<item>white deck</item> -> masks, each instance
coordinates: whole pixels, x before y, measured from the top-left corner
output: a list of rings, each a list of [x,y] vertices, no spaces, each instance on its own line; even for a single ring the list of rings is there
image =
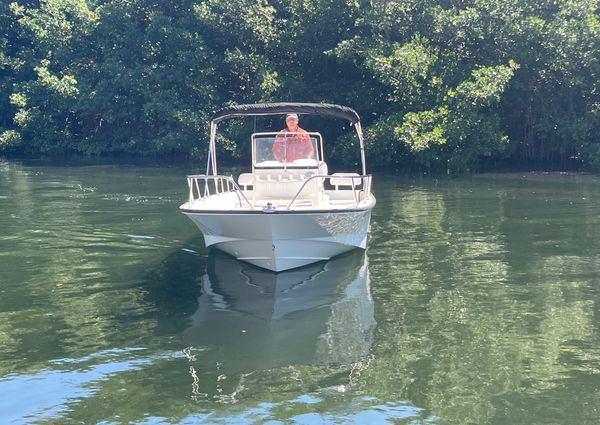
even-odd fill
[[[291,197],[284,198],[280,196],[255,196],[254,190],[242,190],[241,192],[249,202],[247,203],[234,192],[228,192],[216,194],[203,198],[195,199],[191,202],[185,203],[181,208],[186,210],[209,211],[242,211],[263,210],[266,208],[271,208],[276,211],[344,210],[360,208],[365,208],[369,203],[368,201],[356,202],[351,191],[325,191],[312,197],[298,198],[291,205],[292,199]]]
[[[188,210],[257,210],[268,209],[292,211],[305,210],[325,210],[362,209],[371,204],[370,176],[361,176],[355,173],[317,174],[321,170],[326,170],[327,166],[323,163],[317,169],[305,168],[288,169],[276,168],[255,170],[255,173],[244,173],[239,176],[236,182],[232,177],[196,175],[187,177],[190,190],[189,201],[181,207]]]

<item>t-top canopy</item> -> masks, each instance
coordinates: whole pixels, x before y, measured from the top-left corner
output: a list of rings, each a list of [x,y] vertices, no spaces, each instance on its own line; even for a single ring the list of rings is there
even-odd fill
[[[249,104],[237,105],[220,109],[213,114],[212,121],[217,123],[227,118],[234,117],[254,115],[266,115],[291,113],[306,114],[313,114],[331,116],[348,120],[354,125],[361,120],[356,111],[349,107],[332,104],[318,103],[263,103],[261,104]]]

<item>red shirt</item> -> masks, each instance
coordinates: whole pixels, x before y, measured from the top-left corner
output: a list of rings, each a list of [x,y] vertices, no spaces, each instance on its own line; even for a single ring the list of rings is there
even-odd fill
[[[314,158],[314,149],[309,134],[303,129],[299,127],[296,132],[290,132],[287,128],[277,133],[272,149],[273,154],[276,160],[283,162],[291,162],[297,159],[304,158]]]

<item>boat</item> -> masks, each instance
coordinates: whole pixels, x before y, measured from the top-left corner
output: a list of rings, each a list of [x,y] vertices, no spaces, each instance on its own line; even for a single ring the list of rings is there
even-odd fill
[[[182,340],[198,353],[198,363],[206,367],[218,362],[223,370],[230,374],[270,370],[295,365],[348,365],[364,360],[369,356],[376,325],[373,300],[371,296],[367,252],[357,250],[346,253],[326,262],[321,262],[278,273],[273,273],[238,260],[218,250],[210,250],[205,274],[200,279],[202,294],[198,299],[198,309],[189,318],[189,324],[182,334]]]
[[[371,191],[372,176],[367,174],[363,134],[359,116],[353,109],[341,105],[312,103],[264,103],[231,106],[216,111],[211,118],[209,148],[205,174],[188,175],[189,200],[179,207],[197,226],[203,234],[206,246],[221,250],[238,259],[268,270],[278,272],[325,260],[356,248],[366,249],[371,212],[377,201]],[[325,158],[323,136],[318,132],[256,132],[251,135],[251,171],[240,173],[236,178],[218,173],[216,153],[217,127],[222,121],[233,118],[285,114],[311,114],[346,120],[357,130],[360,169],[349,172],[337,172],[330,174]],[[287,151],[293,152],[292,143],[299,138],[309,138],[312,146],[308,157],[287,157]],[[278,155],[275,145],[284,151],[284,156]]]

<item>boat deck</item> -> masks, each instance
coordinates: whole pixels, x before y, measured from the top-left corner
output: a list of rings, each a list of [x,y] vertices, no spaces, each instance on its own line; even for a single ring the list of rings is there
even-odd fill
[[[338,211],[371,208],[375,200],[370,193],[371,176],[361,176],[357,174],[314,175],[304,178],[289,178],[287,174],[280,173],[279,175],[269,174],[265,177],[260,175],[241,174],[237,183],[229,176],[212,176],[200,175],[188,176],[190,191],[189,200],[180,209],[190,211],[229,211],[235,213],[246,211],[277,212],[294,211]]]

